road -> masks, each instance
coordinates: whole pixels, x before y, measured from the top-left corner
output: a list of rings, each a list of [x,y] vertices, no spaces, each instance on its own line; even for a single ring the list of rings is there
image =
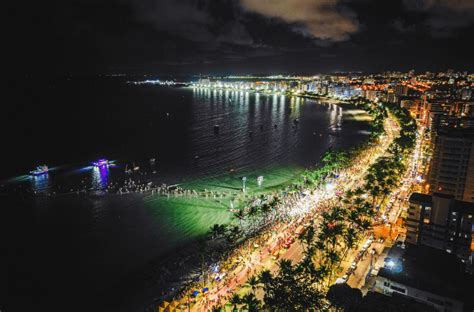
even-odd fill
[[[374,277],[370,275],[372,269],[379,270],[384,264],[384,260],[388,251],[392,247],[396,235],[400,232],[397,226],[397,222],[403,210],[407,208],[411,188],[422,182],[417,177],[421,175],[424,166],[422,148],[424,127],[419,127],[416,144],[411,158],[409,167],[399,187],[391,193],[389,204],[385,207],[386,225],[390,227],[390,234],[396,234],[389,237],[382,243],[373,243],[367,250],[374,250],[374,254],[367,253],[357,264],[357,269],[349,277],[347,282],[352,287],[362,289],[364,294],[373,287]],[[347,257],[343,263],[344,273],[349,268],[358,253],[360,252],[361,246],[358,246],[354,253]]]

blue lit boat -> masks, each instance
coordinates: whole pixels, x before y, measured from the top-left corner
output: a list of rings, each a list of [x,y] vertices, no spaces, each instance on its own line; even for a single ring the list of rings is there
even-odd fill
[[[109,165],[109,161],[106,159],[100,159],[92,163],[94,165],[92,166],[99,167],[105,167]]]
[[[30,171],[30,175],[37,176],[41,175],[46,174],[48,173],[49,169],[47,165],[39,165],[41,166],[37,166],[35,170]]]

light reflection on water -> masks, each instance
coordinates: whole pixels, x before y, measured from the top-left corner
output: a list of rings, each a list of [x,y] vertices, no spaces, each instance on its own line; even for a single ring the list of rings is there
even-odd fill
[[[156,257],[167,256],[178,247],[205,233],[212,224],[227,222],[233,215],[217,203],[212,202],[210,207],[191,205],[184,200],[153,197],[158,200],[152,205],[144,204],[140,195],[109,196],[104,192],[110,184],[122,186],[127,179],[139,180],[152,179],[156,186],[163,181],[170,184],[185,178],[206,176],[226,177],[230,169],[245,171],[254,170],[256,176],[265,175],[265,184],[274,177],[276,183],[284,183],[295,174],[293,169],[314,164],[328,147],[351,146],[363,138],[359,127],[346,123],[347,118],[342,119],[341,108],[311,100],[282,95],[277,96],[240,91],[199,89],[167,90],[173,93],[141,93],[155,91],[156,87],[135,89],[127,96],[118,96],[103,93],[114,100],[83,101],[89,103],[110,102],[115,104],[109,109],[117,114],[113,120],[121,120],[118,124],[109,120],[107,124],[100,118],[91,123],[91,131],[80,135],[77,141],[90,140],[99,130],[103,137],[97,145],[89,147],[81,161],[87,163],[103,153],[110,157],[119,157],[121,168],[88,166],[78,169],[79,164],[66,164],[63,169],[38,178],[23,176],[15,179],[15,184],[23,184],[29,192],[49,189],[55,193],[72,193],[71,196],[38,196],[35,204],[44,231],[51,229],[51,246],[73,242],[74,254],[81,250],[80,278],[73,281],[83,289],[92,285],[99,288],[113,279],[119,279],[129,271],[135,270]],[[135,161],[144,173],[124,174],[124,168]],[[144,99],[130,111],[130,99]],[[54,287],[73,286],[69,277],[64,284],[56,283]],[[57,153],[67,162],[60,150],[52,150],[53,156]],[[102,196],[88,196],[90,190],[94,190]],[[220,125],[219,134],[213,131],[215,124]],[[273,166],[283,169],[273,171]],[[123,127],[125,120],[129,126]],[[152,157],[157,159],[150,163]],[[115,110],[115,106],[123,108]]]
[[[96,190],[104,190],[107,188],[109,173],[109,168],[108,166],[104,166],[96,167],[94,165],[92,172],[92,188]]]
[[[30,176],[30,180],[32,185],[32,188],[35,193],[48,193],[51,187],[51,183],[49,175],[49,173],[45,173],[47,174],[43,174],[35,176]]]

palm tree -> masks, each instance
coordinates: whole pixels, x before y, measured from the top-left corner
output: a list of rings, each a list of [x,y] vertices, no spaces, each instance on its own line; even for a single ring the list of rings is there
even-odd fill
[[[277,275],[273,277],[264,283],[265,296],[264,294],[265,309],[272,311],[307,311],[311,309],[317,309],[321,307],[322,295],[316,287],[306,275],[303,269],[299,265],[294,266],[291,264],[291,260],[280,260],[279,265],[280,269]]]
[[[370,173],[366,175],[365,178],[366,183],[365,186],[366,190],[368,187],[370,190],[370,186],[371,186],[375,183],[376,179],[375,175],[371,173]]]
[[[214,308],[213,306],[212,312],[222,312],[222,307],[220,306],[215,306]]]
[[[370,191],[370,195],[372,196],[372,205],[375,206],[376,200],[378,196],[379,196],[381,191],[379,186],[377,185],[374,185]]]
[[[242,232],[238,226],[236,225],[232,227],[227,232],[226,238],[228,243],[232,244],[239,239],[242,234]]]
[[[248,312],[256,312],[260,311],[261,307],[261,302],[256,298],[255,294],[251,293],[244,295],[241,301],[241,303],[243,303],[246,308]]]
[[[259,282],[258,278],[254,275],[252,275],[247,281],[247,283],[251,288],[253,294],[255,294],[256,291],[258,287],[259,283]]]
[[[358,197],[362,196],[365,192],[363,188],[359,187],[354,190],[354,195]]]
[[[350,189],[350,190],[347,191],[345,195],[346,198],[348,199],[352,199],[352,198],[355,194],[355,192],[354,191]]]
[[[273,279],[273,277],[272,273],[268,270],[264,270],[262,271],[261,271],[259,276],[258,279],[261,283],[266,284],[270,283]]]
[[[267,203],[263,203],[260,207],[261,212],[264,214],[265,217],[271,210],[273,208]]]
[[[242,228],[242,222],[245,217],[245,213],[244,213],[243,209],[242,209],[238,210],[238,211],[234,213],[234,215],[238,220],[239,218],[239,221]]]
[[[315,230],[312,224],[304,231],[298,237],[299,240],[305,243],[304,245],[303,243],[303,248],[309,248],[311,245],[315,237]]]
[[[381,205],[385,200],[388,195],[390,195],[391,191],[389,187],[388,188],[387,186],[382,188],[381,193],[383,196],[380,202]]]
[[[362,222],[360,226],[363,232],[367,231],[371,226],[371,225],[370,221],[366,220],[362,220]]]
[[[346,253],[354,247],[358,239],[358,237],[357,232],[355,228],[349,227],[345,232],[345,237]]]
[[[232,311],[234,311],[238,312],[239,310],[237,306],[237,305],[241,304],[241,299],[238,294],[234,293],[236,294],[233,294],[232,299],[231,297],[230,303],[233,304],[233,308]]]
[[[223,224],[222,225],[216,224],[214,224],[210,229],[210,233],[213,239],[215,239],[225,234],[227,226]]]

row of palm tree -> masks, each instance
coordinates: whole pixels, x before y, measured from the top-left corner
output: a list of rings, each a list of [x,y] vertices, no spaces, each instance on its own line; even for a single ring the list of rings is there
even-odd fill
[[[373,219],[376,215],[376,207],[384,201],[391,191],[398,183],[399,179],[406,167],[402,160],[414,145],[413,124],[406,112],[399,110],[393,113],[401,127],[400,135],[389,147],[390,156],[382,156],[370,167],[366,176],[364,186],[348,191],[343,195],[338,204],[322,214],[322,221],[317,232],[312,222],[298,238],[303,244],[305,256],[300,263],[293,265],[287,259],[279,262],[280,269],[277,274],[272,274],[268,271],[263,271],[259,278],[265,292],[263,307],[273,311],[282,311],[319,309],[329,303],[324,299],[323,293],[332,280],[339,267],[341,261],[366,233],[370,229]],[[329,172],[329,168],[336,171],[339,166],[347,165],[346,154],[339,158],[337,153],[329,152],[323,158],[323,169],[315,173],[322,176]],[[387,116],[379,110],[385,111],[384,107],[378,106],[372,112],[378,112],[377,116]],[[250,284],[255,285],[256,281],[252,280]],[[366,195],[371,194],[372,200]],[[381,134],[379,130],[377,137]],[[382,124],[383,120],[377,123]]]
[[[401,127],[400,136],[393,141],[389,148],[389,156],[380,157],[369,169],[362,187],[347,191],[333,207],[322,213],[322,219],[318,229],[314,228],[313,221],[299,237],[304,249],[304,256],[302,261],[294,265],[288,260],[280,260],[278,273],[263,270],[258,277],[251,277],[248,282],[251,291],[243,297],[235,295],[231,301],[236,312],[238,306],[244,311],[298,311],[319,310],[329,305],[324,294],[339,268],[341,261],[366,233],[370,229],[373,219],[376,215],[376,207],[383,203],[394,187],[398,184],[401,174],[406,168],[403,160],[414,145],[414,137],[412,133],[414,124],[407,115],[406,111],[389,108],[390,112],[396,117]],[[362,149],[356,149],[350,153],[329,151],[322,158],[322,166],[316,169],[308,170],[303,174],[303,185],[317,186],[349,164],[351,159],[362,153]],[[383,132],[383,121],[387,114],[386,107],[358,99],[353,104],[360,105],[374,117],[373,135],[367,144],[373,144]],[[252,215],[250,209],[235,214],[239,220]],[[263,288],[264,294],[263,302],[257,299],[256,291],[259,287]],[[262,214],[269,212],[261,207],[257,210]],[[217,232],[221,229],[216,227]]]

